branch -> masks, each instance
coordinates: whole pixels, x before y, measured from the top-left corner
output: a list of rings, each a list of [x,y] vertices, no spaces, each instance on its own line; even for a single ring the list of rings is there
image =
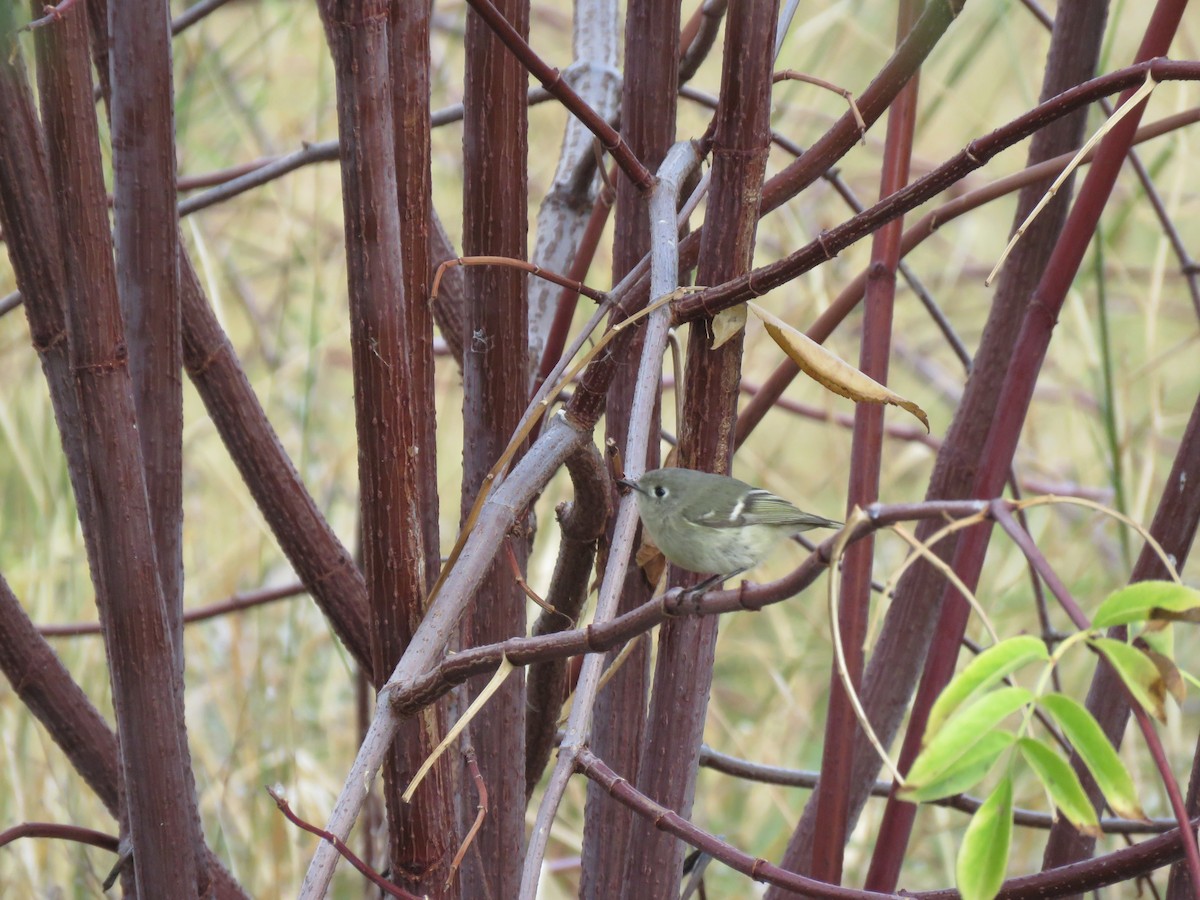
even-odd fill
[[[588,749],[584,748],[577,753],[578,770],[605,788],[613,798],[662,830],[677,837],[756,881],[776,885],[796,891],[807,897],[826,898],[833,900],[882,900],[893,895],[829,885],[782,869],[761,858],[754,858],[715,836],[695,826],[677,813],[660,805],[635,789],[623,778],[616,774]]]
[[[0,832],[0,848],[22,838],[48,838],[68,841],[95,847],[117,853],[119,849],[119,838],[104,832],[80,826],[46,822],[25,822]]]
[[[406,652],[391,675],[389,685],[405,687],[431,667],[442,652],[485,575],[498,547],[519,513],[524,510],[570,453],[587,440],[588,434],[568,423],[564,417],[556,417],[500,486],[487,497],[454,565],[448,564],[424,618]],[[401,721],[392,703],[381,701],[328,822],[328,830],[344,839],[356,819],[366,796],[363,786],[371,784]],[[324,897],[338,858],[329,844],[321,844],[311,862],[299,895],[303,898]]]
[[[431,670],[403,686],[397,685],[390,690],[389,701],[402,715],[411,715],[471,677],[494,673],[503,659],[517,667],[586,653],[598,654],[620,646],[673,617],[718,615],[742,610],[756,611],[791,598],[809,586],[825,570],[835,538],[830,537],[794,571],[778,581],[757,585],[744,582],[739,588],[708,591],[698,596],[671,590],[620,616],[596,621],[584,628],[540,636],[511,638],[502,642],[463,650],[446,657]],[[957,519],[975,516],[988,508],[984,501],[929,502],[893,505],[876,504],[866,510],[867,518],[850,537],[850,542],[861,540],[865,535],[903,521]]]
[[[754,270],[746,275],[706,289],[679,301],[675,306],[675,322],[680,323],[715,315],[722,310],[754,298],[782,285],[817,266],[893,219],[921,204],[983,165],[1000,152],[1081,106],[1113,93],[1140,85],[1148,76],[1157,81],[1200,80],[1200,62],[1178,62],[1159,58],[1134,65],[1097,78],[1064,92],[989,134],[973,141],[962,151],[920,179],[886,197],[863,213],[824,233],[800,250],[777,262]]]
[[[307,822],[294,813],[281,793],[276,788],[269,787],[265,789],[275,802],[279,809],[289,821],[301,829],[317,836],[334,846],[339,854],[346,859],[373,884],[389,895],[407,900],[421,900],[421,898],[391,883],[377,873],[361,859],[338,837]]]
[[[593,444],[586,444],[566,460],[574,489],[575,502],[561,504],[556,511],[561,533],[559,552],[547,598],[550,608],[539,616],[532,629],[533,637],[561,632],[574,624],[586,599],[595,559],[596,543],[612,513],[612,487],[603,458]],[[567,694],[567,670],[565,657],[532,665],[528,674],[526,689],[526,799],[527,803],[548,761],[555,739],[558,719]]]
[[[705,745],[701,748],[699,760],[700,765],[731,776],[758,783],[812,789],[820,782],[821,772],[813,770],[799,770],[753,762],[719,752]],[[1099,827],[1106,834],[1162,834],[1178,827],[1176,819],[1162,817],[1143,820],[1108,817],[1100,820]],[[1014,825],[1049,830],[1060,818],[1057,814],[1045,813],[1019,808],[1014,811]],[[931,802],[927,805],[942,806],[973,815],[985,801],[967,794],[958,794]],[[895,785],[893,781],[876,780],[870,790],[871,796],[887,798]]]
[[[471,7],[514,54],[534,77],[597,137],[604,149],[610,153],[617,164],[641,191],[647,191],[653,186],[653,176],[623,141],[620,135],[567,84],[559,70],[545,63],[489,0],[468,0]]]
[[[584,660],[558,761],[542,799],[524,861],[520,897],[533,900],[552,823],[574,765],[574,758],[587,740],[604,661],[601,655],[590,655]],[[678,283],[677,216],[678,196],[683,180],[699,162],[698,149],[689,141],[672,146],[659,170],[658,181],[650,199],[651,245],[654,257],[651,290],[661,297],[676,289]],[[636,478],[643,474],[650,435],[648,430],[656,400],[669,323],[669,308],[665,306],[652,313],[647,329],[631,413],[628,437],[624,457],[627,477]],[[633,496],[624,498],[617,517],[594,621],[599,624],[612,619],[624,581],[638,519]]]

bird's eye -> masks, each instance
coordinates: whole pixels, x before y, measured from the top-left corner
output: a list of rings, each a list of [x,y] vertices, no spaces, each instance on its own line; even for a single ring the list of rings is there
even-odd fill
[[[653,488],[653,492],[655,497],[660,498],[666,497],[668,493],[667,489],[663,486],[659,485]]]

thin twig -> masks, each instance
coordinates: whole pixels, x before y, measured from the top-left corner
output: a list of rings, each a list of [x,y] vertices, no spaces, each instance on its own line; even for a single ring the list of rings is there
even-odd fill
[[[488,812],[488,795],[485,782],[479,769],[478,762],[473,748],[468,746],[464,750],[464,755],[478,794],[478,811],[475,819],[464,838],[449,867],[447,886],[449,886],[465,855],[485,820]]]
[[[511,540],[505,540],[504,544],[507,556],[514,579],[528,599],[532,601],[547,613],[553,615],[560,616],[567,621],[568,627],[574,622],[571,618],[561,613],[543,599],[529,586],[522,573]]]
[[[701,748],[699,764],[714,771],[758,783],[809,789],[815,788],[820,778],[820,771],[800,770],[752,762],[717,751],[705,745]],[[1099,820],[1100,831],[1113,834],[1161,834],[1176,828],[1178,824],[1173,818],[1160,817],[1144,820],[1111,817]],[[1014,812],[1014,825],[1048,830],[1057,821],[1058,815],[1017,808]],[[984,801],[968,794],[958,794],[932,801],[928,805],[942,806],[973,815]],[[893,781],[877,780],[871,788],[871,796],[888,797],[893,787]]]
[[[185,611],[183,618],[185,625],[214,618],[230,613],[301,595],[307,590],[302,583],[297,582],[283,586],[236,594],[226,600]],[[65,637],[101,634],[101,626],[99,622],[87,622],[39,626],[38,630],[44,637]]]
[[[24,31],[31,31],[61,21],[63,13],[73,6],[76,0],[63,0],[55,5],[47,5],[43,7],[43,16],[28,23],[20,30]]]
[[[450,267],[459,266],[467,267],[496,265],[516,268],[587,297],[599,303],[604,302],[607,298],[607,293],[589,287],[581,282],[542,268],[526,261],[513,258],[496,256],[459,257],[443,261],[436,270],[431,289],[431,297],[436,298],[444,272]]]
[[[22,838],[44,838],[64,840],[95,847],[117,853],[120,841],[117,836],[96,830],[79,826],[48,822],[25,822],[0,831],[0,849]]]
[[[594,134],[622,170],[641,191],[648,191],[655,181],[646,166],[636,157],[617,131],[570,87],[558,69],[544,62],[512,25],[489,0],[468,0],[469,4],[534,77]]]
[[[0,318],[21,306],[23,299],[20,291],[14,291],[0,299]]]
[[[353,852],[340,838],[305,821],[294,813],[281,793],[275,788],[269,786],[265,789],[288,820],[298,827],[321,838],[334,846],[339,854],[349,862],[375,885],[391,896],[411,900],[420,900],[420,898],[383,878]]]
[[[230,0],[199,0],[174,19],[171,24],[171,30],[172,36],[177,36],[202,20],[213,12],[232,1]]]
[[[840,87],[826,80],[790,69],[786,69],[775,73],[772,78],[774,83],[791,80],[800,81],[824,88],[843,97],[847,102],[861,134],[862,144],[866,143],[867,126],[851,91]]]

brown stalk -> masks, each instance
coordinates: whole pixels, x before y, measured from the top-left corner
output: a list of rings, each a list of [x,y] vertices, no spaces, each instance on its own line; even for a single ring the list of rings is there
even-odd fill
[[[390,3],[389,41],[392,114],[403,287],[398,345],[393,352],[395,362],[402,365],[401,401],[390,410],[399,426],[390,450],[403,450],[399,467],[389,453],[379,461],[383,470],[396,467],[399,483],[390,493],[390,501],[404,504],[403,540],[381,534],[378,549],[392,559],[397,547],[402,550],[394,583],[380,588],[397,590],[395,597],[383,599],[390,612],[376,622],[384,652],[376,661],[381,682],[386,678],[424,617],[426,598],[440,566],[440,504],[437,489],[436,399],[433,342],[435,318],[462,361],[461,278],[449,280],[446,295],[430,303],[433,261],[442,255],[444,234],[433,208],[431,164],[431,70],[430,41],[432,2]],[[392,750],[393,782],[385,791],[393,867],[419,891],[452,896],[457,886],[450,851],[454,844],[456,772],[449,757],[435,765],[410,805],[400,802],[398,794],[446,733],[447,704],[440,704],[403,726]]]
[[[1010,360],[1020,317],[1065,219],[1071,186],[1069,182],[1034,224],[1037,234],[1020,245],[1002,275],[963,397],[936,461],[925,497],[966,497],[971,487],[971,478],[994,416],[1003,377]],[[897,587],[897,598],[887,614],[864,678],[864,702],[871,722],[885,743],[896,733],[932,638],[932,620],[926,598],[941,589],[943,575],[923,562],[908,572]],[[1089,77],[1094,70],[1103,32],[1103,18],[1079,4],[1065,7],[1053,36],[1042,89],[1042,99],[1054,97]],[[1035,164],[1077,148],[1082,143],[1085,117],[1080,109],[1036,132],[1031,141],[1027,164]],[[816,829],[816,804],[810,801],[783,857],[788,865],[801,868],[807,863]],[[861,810],[868,786],[878,771],[878,759],[862,739],[855,746],[852,809]],[[872,866],[881,876],[874,884],[884,884],[883,871],[896,872],[906,844],[886,833],[878,843]],[[1020,195],[1014,217],[1014,228],[1038,202],[1046,185],[1029,185]],[[926,539],[936,528],[923,524],[917,528],[917,539]],[[949,559],[950,542],[938,549],[943,559]]]
[[[844,845],[851,814],[852,757],[843,750],[852,745],[858,728],[855,712],[836,666],[831,666],[829,710],[827,715],[821,767],[824,788],[817,800],[817,815],[823,826],[814,836],[812,875],[820,880],[836,884],[842,881]],[[870,267],[864,302],[859,369],[880,384],[886,385],[893,339],[892,327],[903,220],[897,217],[873,234]],[[836,623],[845,651],[845,663],[854,692],[860,692],[870,603],[874,542],[870,536],[847,550],[842,562],[842,578]],[[885,414],[882,405],[861,403],[856,406],[849,474],[847,511],[867,506],[879,499]],[[889,108],[879,196],[895,193],[908,183],[916,119],[919,78],[914,74]],[[899,4],[896,41],[900,43],[914,25],[920,6],[911,0]]]
[[[120,738],[122,770],[138,890],[152,896],[187,896],[209,884],[195,857],[200,834],[183,713],[181,669],[173,651],[163,592],[155,561],[154,540],[115,278],[91,82],[84,10],[76,7],[61,13],[62,20],[37,32],[40,85],[52,180],[57,191],[60,237],[64,259],[69,352],[85,434],[86,484],[91,496],[93,568],[98,606],[104,624]]]
[[[117,285],[125,332],[159,574],[177,665],[183,670],[182,444],[183,412],[180,292],[177,255],[175,189],[176,177],[171,40],[167,11],[158,0],[122,0],[109,7],[111,95],[109,105],[113,144],[113,198]]]
[[[531,74],[577,118],[595,134],[604,150],[611,154],[615,162],[640,191],[645,192],[653,183],[653,177],[648,169],[632,151],[619,134],[564,81],[559,70],[545,63],[529,45],[525,37],[490,0],[467,0],[473,10],[520,61]]]
[[[47,181],[47,165],[32,101],[19,56],[6,47],[0,61],[0,154],[7,162],[0,170],[0,215],[12,263],[27,301],[25,307],[35,348],[41,357],[84,529],[85,544],[93,542],[91,499],[84,480],[84,433],[67,354],[66,323],[61,294],[65,277]],[[44,726],[114,817],[118,816],[120,770],[116,734],[75,683],[0,578],[0,605],[4,606],[0,639],[0,667],[15,687],[17,694]],[[207,865],[219,898],[246,896],[217,858],[206,848]]]
[[[428,148],[409,147],[403,168],[397,164],[398,135],[411,128],[428,141],[428,67],[414,63],[396,92],[410,95],[398,112],[405,120],[394,124],[390,15],[395,14],[397,29],[412,28],[411,43],[393,58],[419,53],[428,44],[428,8],[409,8],[403,16],[385,0],[356,0],[343,4],[323,3],[320,7],[334,61],[346,244],[364,564],[370,621],[371,670],[375,684],[383,683],[421,620],[424,600],[437,567],[436,530],[437,517],[432,364],[432,323],[427,308],[428,276]],[[413,891],[444,890],[453,840],[449,767],[443,762],[407,806],[399,795],[442,736],[437,714],[408,721],[384,761],[384,798],[389,820],[389,856],[393,877]],[[402,226],[401,208],[409,214],[409,228]]]
[[[700,284],[720,283],[751,268],[770,137],[771,72],[778,7],[776,0],[756,0],[732,5],[727,11],[720,102],[714,120],[712,143],[713,168],[697,278]],[[707,618],[670,620],[660,628],[652,694],[637,781],[640,792],[687,817],[694,799],[698,755],[706,719],[719,619]],[[711,322],[699,320],[689,328],[684,401],[678,460],[683,467],[725,473],[730,472],[742,356],[742,331],[715,350],[711,349]],[[680,881],[684,846],[642,817],[634,820],[626,852],[624,897],[662,896]],[[700,576],[673,571],[671,583],[696,584]]]
[[[657,172],[674,138],[679,70],[680,12],[679,3],[631,0],[626,9],[624,43],[624,76],[620,106],[623,138],[634,154]],[[643,731],[648,680],[648,646],[643,642],[597,696],[590,744],[629,773],[636,774]],[[617,897],[621,891],[626,842],[632,820],[628,812],[611,803],[590,783],[587,788],[579,895],[587,900]],[[650,250],[647,197],[626,178],[616,181],[616,204],[612,258],[613,284],[619,282]],[[632,409],[636,366],[628,366],[615,375],[607,389],[606,439],[622,448],[626,447]],[[618,615],[647,601],[651,593],[639,571],[628,572],[618,602]],[[644,329],[638,328],[625,343],[630,360],[640,357]],[[656,466],[659,453],[653,442],[647,452],[647,466]],[[651,434],[657,432],[657,414],[652,414]]]
[[[568,457],[566,464],[574,490],[575,501],[562,504],[555,510],[561,536],[558,555],[547,598],[549,608],[538,617],[530,631],[533,637],[561,632],[574,626],[587,598],[599,539],[612,513],[611,497],[612,487],[603,459],[592,443]],[[527,678],[526,759],[526,785],[527,803],[547,763],[555,743],[558,720],[568,693],[568,666],[565,657],[531,665]]]
[[[530,13],[526,0],[506,0],[498,6],[473,7],[467,22],[464,100],[464,197],[463,256],[491,255],[522,259],[526,258],[528,125],[525,68],[497,35],[497,29],[526,41]],[[531,371],[528,360],[527,289],[524,274],[505,266],[466,269],[464,299],[465,314],[462,513],[464,521],[489,471],[504,450],[524,411]],[[519,885],[524,834],[525,773],[524,678],[518,671],[505,682],[472,723],[472,737],[482,776],[488,787],[491,811],[461,869],[461,891],[468,896],[515,897]],[[525,633],[525,597],[497,560],[461,624],[462,643],[467,647]],[[460,809],[459,831],[464,834],[474,819],[473,810]],[[528,551],[527,536],[522,529],[516,549],[523,565]]]

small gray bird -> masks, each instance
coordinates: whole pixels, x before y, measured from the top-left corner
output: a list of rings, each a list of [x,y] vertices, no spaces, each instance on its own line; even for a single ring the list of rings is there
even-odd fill
[[[765,559],[782,539],[813,528],[839,528],[843,523],[802,511],[790,502],[771,493],[730,477],[677,468],[664,468],[648,472],[636,481],[623,480],[619,482],[638,492],[638,506],[644,529],[669,561],[689,571],[731,577],[752,568]]]

